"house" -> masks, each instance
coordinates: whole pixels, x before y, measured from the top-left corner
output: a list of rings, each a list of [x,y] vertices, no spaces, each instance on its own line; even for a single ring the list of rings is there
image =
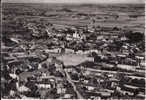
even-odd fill
[[[63,68],[63,64],[61,63],[55,63],[56,71],[61,71]]]
[[[87,39],[85,34],[82,34],[80,39],[85,40]]]
[[[117,67],[123,69],[131,71],[135,71],[136,67],[136,66],[127,65],[123,64],[118,64]]]
[[[92,32],[91,33],[95,32],[95,28],[90,27],[89,29],[88,27],[88,32]]]
[[[143,57],[145,56],[137,56],[139,55],[135,56],[136,60],[137,58],[138,66],[144,65],[145,67],[145,63],[143,63],[145,58]]]
[[[64,94],[63,100],[64,99],[69,99],[73,97],[73,94]]]
[[[48,28],[46,28],[46,31],[48,36],[52,35],[52,33],[50,29]]]
[[[122,58],[126,58],[127,55],[123,54],[118,54],[117,57]]]
[[[133,79],[140,80],[144,80],[144,77],[132,76],[125,76],[127,77],[133,80]]]
[[[137,61],[132,59],[133,58],[126,58],[123,62],[123,64],[135,66],[137,66]]]
[[[75,53],[78,54],[85,54],[89,52],[84,52],[81,50],[79,50]]]
[[[66,47],[65,52],[66,53],[74,53],[74,50],[72,49],[67,49]]]
[[[51,88],[55,88],[56,86],[56,80],[48,76],[45,76],[41,77],[42,80],[38,82],[37,81],[37,86],[40,88],[44,88],[48,89]]]
[[[7,66],[11,69],[9,70],[12,70],[12,72],[16,72],[14,71],[19,68],[22,69],[22,67],[26,67],[23,69],[27,69],[27,67],[24,63],[23,61],[13,60],[14,61],[9,61]]]
[[[122,41],[127,41],[129,39],[124,36],[119,39]]]
[[[94,91],[95,89],[95,87],[91,86],[84,86],[86,87],[88,92],[90,91]]]
[[[65,94],[66,92],[66,88],[62,87],[58,87],[57,90],[57,94]]]
[[[80,37],[80,36],[76,31],[73,35],[73,38],[75,38],[79,39]]]
[[[142,67],[140,68],[145,68],[146,64],[146,62],[145,61],[141,61],[140,66]]]
[[[66,35],[66,40],[70,41],[73,40],[72,36],[69,34]]]
[[[61,53],[61,48],[56,48],[52,49],[48,49],[44,51],[47,53]]]
[[[116,91],[123,95],[130,94],[132,93],[130,91],[130,93],[127,91],[122,90],[121,87],[117,86],[116,89]]]
[[[43,84],[40,83],[36,85],[39,87],[37,88],[41,88],[50,89],[51,88],[51,84],[45,84],[41,83]]]
[[[114,78],[111,78],[109,79],[111,83],[111,88],[116,88],[118,86],[119,82],[120,81]]]
[[[121,64],[124,63],[124,61],[127,56],[126,54],[117,54],[117,58],[118,62],[119,63]]]
[[[105,91],[110,93],[114,93],[114,90],[106,89],[102,89]]]
[[[68,66],[65,70],[68,72],[73,72],[71,71],[75,70],[72,66]]]
[[[121,89],[124,95],[128,94],[128,95],[132,96],[136,93],[134,92],[140,92],[138,90],[139,88],[135,86],[124,84],[124,85]]]
[[[139,94],[137,94],[137,97],[141,98],[145,98],[145,93],[139,92]]]
[[[112,69],[116,66],[114,64],[104,63],[102,63],[102,68],[105,69]]]
[[[100,92],[102,97],[110,97],[111,95],[111,93],[109,92]]]
[[[17,88],[17,90],[21,93],[25,92],[29,92],[31,90],[29,88],[23,85]]]
[[[82,81],[84,84],[88,84],[89,82],[89,80],[85,79],[82,80]]]

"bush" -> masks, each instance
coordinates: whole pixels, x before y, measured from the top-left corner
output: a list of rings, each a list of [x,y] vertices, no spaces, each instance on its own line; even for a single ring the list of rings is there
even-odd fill
[[[126,33],[125,36],[131,41],[129,42],[135,43],[139,42],[143,40],[144,40],[144,34],[139,32],[133,32],[135,33],[131,32]]]

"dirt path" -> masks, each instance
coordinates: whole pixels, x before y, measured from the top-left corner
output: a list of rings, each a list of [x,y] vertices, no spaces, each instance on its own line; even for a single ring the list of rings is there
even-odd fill
[[[67,80],[71,83],[74,89],[74,90],[77,94],[78,99],[84,99],[77,89],[76,86],[72,81],[70,77],[70,76],[66,70],[65,71],[67,78]]]

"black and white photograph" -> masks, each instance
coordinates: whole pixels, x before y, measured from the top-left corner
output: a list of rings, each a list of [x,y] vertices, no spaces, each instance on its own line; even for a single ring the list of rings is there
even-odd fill
[[[1,0],[0,9],[1,7],[1,22],[0,26],[1,36],[0,40],[1,42],[1,85],[0,89],[1,93],[1,99],[26,99],[30,100],[41,99],[58,99],[62,100],[67,99],[98,100],[145,100],[145,83],[146,79],[145,72],[145,68],[146,64],[145,59],[145,0]]]

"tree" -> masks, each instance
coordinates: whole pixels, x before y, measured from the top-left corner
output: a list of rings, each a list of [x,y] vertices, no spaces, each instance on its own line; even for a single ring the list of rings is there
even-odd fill
[[[115,15],[115,19],[116,21],[119,17],[119,15]]]
[[[143,40],[144,40],[144,34],[140,32],[129,32],[124,35],[131,41],[129,42],[135,43],[139,42]]]
[[[78,74],[72,74],[71,76],[73,80],[79,80],[79,78]]]

